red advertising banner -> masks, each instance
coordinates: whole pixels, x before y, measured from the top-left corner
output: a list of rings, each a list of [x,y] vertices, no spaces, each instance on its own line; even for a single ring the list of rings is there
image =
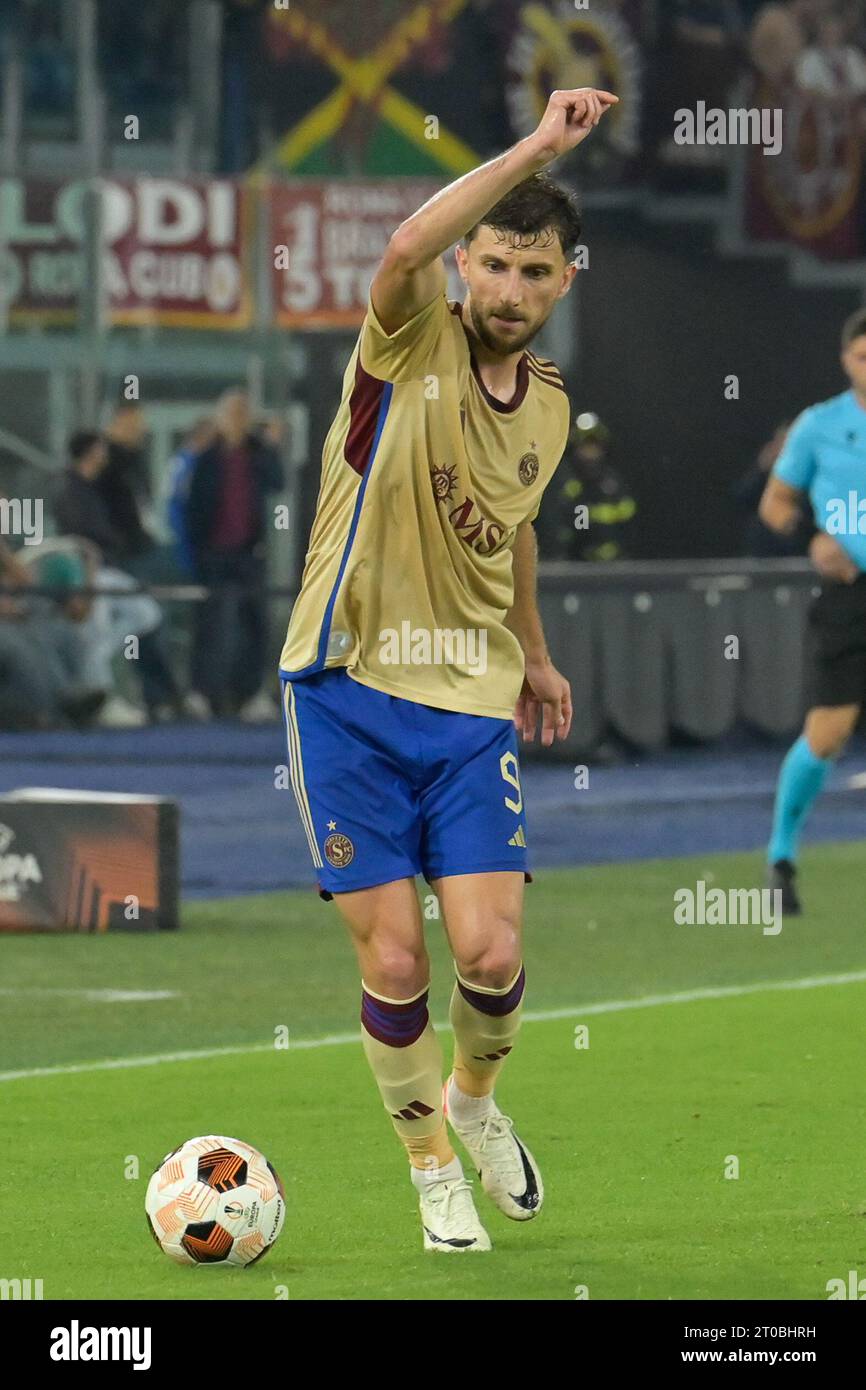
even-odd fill
[[[359,326],[363,319],[372,277],[395,228],[443,186],[436,180],[398,180],[385,181],[307,181],[273,186],[271,193],[271,235],[274,251],[273,292],[274,319],[280,326],[306,328]]]
[[[756,240],[794,243],[825,260],[846,260],[862,255],[863,240],[860,222],[862,193],[863,137],[855,103],[831,102],[819,95],[805,92],[791,86],[781,89],[762,83],[750,103],[761,109],[781,110],[784,135],[780,154],[766,157],[758,146],[750,151],[744,203],[744,226],[746,237]]]
[[[111,325],[151,324],[188,328],[243,328],[252,320],[247,262],[248,236],[248,193],[234,181],[142,177],[133,179],[101,179],[107,319]],[[81,314],[81,289],[87,272],[85,248],[87,182],[8,178],[0,180],[0,293],[11,323],[73,324]]]

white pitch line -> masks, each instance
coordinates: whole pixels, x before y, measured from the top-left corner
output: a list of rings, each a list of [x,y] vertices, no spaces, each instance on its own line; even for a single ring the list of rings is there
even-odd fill
[[[523,1022],[545,1022],[646,1008],[744,996],[766,992],[793,991],[866,982],[866,970],[841,974],[806,977],[794,980],[761,982],[737,986],[700,988],[676,993],[651,995],[633,999],[607,1001],[543,1011],[526,1011],[522,1017]],[[238,1056],[275,1051],[273,1042],[140,1056],[4,1072],[0,1072],[0,1083],[22,1079],[129,1069],[227,1056]],[[287,1052],[360,1043],[359,1031],[327,1035],[319,1038],[290,1041]],[[446,1023],[435,1023],[436,1031],[445,1031],[451,1026]]]
[[[76,998],[91,1002],[120,1003],[132,1003],[165,1000],[179,997],[178,991],[156,990],[124,990],[120,989],[25,987],[0,988],[0,996],[22,996],[30,997],[43,996]]]

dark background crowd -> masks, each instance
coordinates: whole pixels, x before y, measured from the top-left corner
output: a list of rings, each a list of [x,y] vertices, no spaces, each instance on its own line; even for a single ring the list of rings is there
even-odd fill
[[[254,421],[246,391],[235,387],[222,394],[212,415],[195,420],[172,462],[167,508],[172,541],[159,541],[147,526],[152,504],[145,409],[136,401],[121,401],[112,408],[105,429],[78,430],[69,440],[67,458],[56,484],[47,534],[36,544],[0,541],[0,726],[9,729],[98,726],[119,728],[174,721],[233,717],[249,723],[276,721],[274,636],[266,570],[267,541],[274,532],[275,498],[284,485],[283,428],[275,417]],[[640,507],[608,426],[593,412],[575,411],[567,450],[536,521],[542,560],[604,564],[631,559]],[[810,528],[784,539],[769,531],[757,517],[758,502],[790,424],[780,425],[734,491],[729,503],[740,515],[743,555],[764,558],[805,554]]]
[[[272,496],[282,488],[281,431],[275,421],[253,422],[247,393],[238,387],[224,393],[212,417],[196,422],[174,461],[169,509],[173,543],[157,541],[146,522],[150,499],[146,414],[137,401],[122,401],[113,408],[105,430],[78,430],[69,441],[68,456],[53,497],[53,535],[38,542],[0,550],[3,588],[0,627],[0,717],[7,727],[50,727],[63,722],[124,727],[183,718],[236,717],[251,723],[275,719],[265,566]],[[189,607],[194,619],[182,662],[170,641],[164,610],[149,590],[162,585],[192,589]]]
[[[608,80],[640,114],[632,150],[591,144],[580,171],[594,275],[580,276],[580,317],[569,305],[573,434],[537,521],[542,560],[597,564],[739,553],[759,558],[804,554],[807,529],[783,540],[763,528],[756,510],[770,468],[799,409],[841,388],[837,365],[838,326],[852,309],[850,288],[804,289],[788,280],[784,262],[726,260],[698,220],[667,226],[620,192],[711,194],[726,187],[728,150],[675,143],[674,111],[700,103],[724,108],[741,90],[809,93],[832,112],[854,112],[866,131],[866,0],[600,0],[594,11],[634,40],[636,77],[623,46],[610,72],[604,55],[553,45],[543,55],[543,84]],[[50,387],[17,363],[0,378],[0,419],[25,445],[39,442],[53,469],[42,544],[0,543],[0,725],[7,728],[139,724],[177,719],[277,719],[274,670],[280,620],[268,598],[267,542],[275,542],[274,507],[285,481],[286,443],[280,419],[254,417],[246,390],[229,389],[210,411],[191,415],[182,445],[169,463],[168,528],[154,527],[155,492],[146,401],[116,400],[97,428],[98,402],[111,372],[103,372],[65,447],[40,435]],[[135,111],[154,152],[162,138],[180,177],[243,176],[266,166],[277,177],[370,176],[375,120],[361,104],[313,169],[280,168],[278,155],[283,137],[333,93],[337,78],[265,0],[95,0],[84,8],[38,0],[4,0],[0,7],[0,67],[14,49],[22,63],[22,184],[35,174],[30,154],[71,147],[83,97],[71,12],[91,14],[94,40],[90,54],[109,130]],[[455,137],[486,158],[515,133],[506,80],[516,32],[532,32],[533,7],[522,0],[469,0],[451,24],[433,24],[391,81],[419,110],[440,111]],[[355,334],[336,330],[233,340],[271,372],[264,399],[301,399],[309,435],[299,469],[293,543],[301,558],[317,491],[320,449]],[[397,23],[404,0],[299,0],[295,8],[358,52]],[[222,366],[229,335],[203,331],[204,350],[184,339],[191,366],[175,379],[153,366],[147,395],[154,404],[210,398],[238,368]],[[212,91],[212,139],[203,163],[180,164],[185,117]],[[124,167],[116,140],[104,167],[122,178],[149,165]],[[742,377],[742,403],[723,400],[722,383],[734,371]],[[193,43],[209,15],[219,17],[219,41]],[[396,142],[382,176],[406,174]],[[304,361],[294,377],[279,374],[293,348]],[[185,335],[159,327],[148,342],[174,341]],[[55,339],[46,333],[42,357],[50,365]],[[570,7],[549,2],[560,23]],[[133,363],[139,338],[122,345]],[[615,201],[591,205],[594,191]]]
[[[721,106],[739,75],[752,69],[776,81],[791,81],[839,100],[866,94],[866,0],[615,0],[606,0],[602,8],[627,19],[640,43],[648,78],[647,145],[654,145],[661,166],[678,155],[670,146],[670,110],[702,101]],[[225,56],[223,65],[219,173],[243,172],[263,156],[274,139],[291,121],[299,103],[313,104],[320,94],[311,67],[292,69],[300,54],[270,0],[221,0]],[[111,120],[135,111],[151,133],[169,133],[184,95],[191,43],[190,4],[171,0],[98,0],[98,62]],[[467,113],[475,146],[489,152],[498,148],[505,117],[502,83],[491,60],[508,43],[524,0],[469,0],[453,28],[433,26],[414,63],[419,84],[429,81],[435,109],[454,111],[469,82],[475,99]],[[16,35],[24,46],[28,113],[47,130],[59,130],[70,121],[76,82],[62,5],[36,0],[5,0],[0,9],[0,49]],[[320,0],[314,13],[351,47],[353,17],[360,20],[364,8],[344,0]],[[402,0],[376,0],[375,10],[399,16]]]

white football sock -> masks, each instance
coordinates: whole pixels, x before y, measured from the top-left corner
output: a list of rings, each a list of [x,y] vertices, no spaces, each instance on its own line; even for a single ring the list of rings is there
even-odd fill
[[[448,1180],[453,1181],[463,1177],[463,1169],[459,1158],[455,1156],[448,1164],[438,1166],[432,1165],[428,1168],[422,1169],[412,1166],[410,1170],[413,1184],[418,1191],[422,1192],[435,1182]]]
[[[480,1097],[468,1096],[460,1089],[453,1076],[449,1077],[447,1092],[447,1110],[458,1125],[472,1125],[483,1120],[492,1112],[495,1103],[492,1094]]]

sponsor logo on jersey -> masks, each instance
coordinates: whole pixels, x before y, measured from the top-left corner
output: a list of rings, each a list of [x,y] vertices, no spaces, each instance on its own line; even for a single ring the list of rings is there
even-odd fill
[[[444,465],[440,467],[431,467],[431,479],[434,495],[437,501],[446,501],[451,500],[456,484],[456,467]]]
[[[487,518],[481,514],[474,499],[466,495],[448,514],[448,520],[460,539],[479,554],[493,555],[504,546],[510,535],[508,528]],[[454,465],[430,466],[431,486],[437,503],[451,503],[457,483],[457,470]],[[531,478],[521,478],[527,486],[537,474],[539,465],[537,455],[529,454],[521,461],[520,469],[526,460],[528,470],[534,461],[534,472]]]

